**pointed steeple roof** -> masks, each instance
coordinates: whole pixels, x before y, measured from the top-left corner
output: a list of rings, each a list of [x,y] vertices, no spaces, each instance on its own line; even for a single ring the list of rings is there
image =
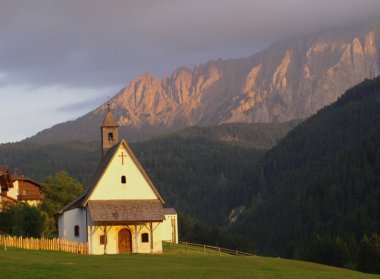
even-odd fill
[[[105,117],[103,122],[102,127],[118,127],[118,126],[113,116],[110,108],[110,104],[107,104],[107,109]]]

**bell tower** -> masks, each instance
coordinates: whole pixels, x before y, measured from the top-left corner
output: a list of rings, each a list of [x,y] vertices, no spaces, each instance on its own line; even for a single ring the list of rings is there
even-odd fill
[[[107,109],[104,120],[101,127],[101,137],[102,153],[102,157],[104,157],[108,150],[118,143],[118,139],[119,135],[118,130],[118,126],[111,112],[110,105],[111,104],[107,104]]]

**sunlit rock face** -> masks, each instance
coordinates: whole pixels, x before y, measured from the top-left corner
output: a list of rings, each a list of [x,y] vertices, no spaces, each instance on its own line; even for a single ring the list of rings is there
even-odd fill
[[[279,122],[309,117],[323,107],[333,102],[348,89],[366,78],[371,78],[379,75],[380,21],[373,21],[358,27],[325,32],[293,39],[273,45],[265,50],[250,57],[241,59],[211,61],[191,69],[184,67],[178,68],[170,76],[160,79],[149,73],[144,74],[133,80],[110,101],[113,112],[120,126],[124,127],[129,140],[138,140],[193,125],[215,125],[228,122]],[[106,108],[104,105],[80,119],[77,123],[67,123],[62,125],[76,125],[78,130],[85,133],[87,127],[79,128],[84,123],[95,130],[96,125],[92,123],[103,115]]]
[[[160,80],[148,73],[134,80],[112,100],[112,105],[119,113],[118,117],[120,125],[127,125],[135,127],[160,125],[169,128],[178,128],[190,125],[220,124],[227,122],[275,122],[307,117],[336,100],[344,91],[366,78],[374,77],[379,74],[379,59],[378,55],[379,35],[378,25],[367,26],[356,32],[336,33],[325,33],[297,39],[274,45],[261,53],[245,59],[212,61],[192,69],[183,67],[175,70],[173,74]],[[98,109],[95,113],[103,111],[103,107]]]

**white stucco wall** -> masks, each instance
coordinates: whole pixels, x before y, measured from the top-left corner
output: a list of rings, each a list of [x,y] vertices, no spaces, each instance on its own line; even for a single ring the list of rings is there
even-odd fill
[[[86,233],[87,235],[86,228],[86,211],[80,208],[76,208],[65,212],[59,216],[58,220],[59,236],[60,239],[64,239],[75,242],[87,242]],[[77,224],[79,227],[79,237],[74,236],[74,228]]]
[[[104,251],[104,245],[100,245],[100,236],[104,234],[104,227],[90,226],[88,228],[89,250],[90,254],[100,255],[105,253],[108,254],[119,254],[118,243],[118,234],[120,230],[126,228],[130,230],[131,234],[132,249],[132,253],[151,253],[150,245],[151,237],[150,233],[149,224],[145,224],[145,226],[140,225],[134,226],[135,225],[125,226],[118,226],[106,227],[107,233],[107,240],[106,251]],[[161,223],[152,223],[154,229],[153,234],[153,253],[162,253],[161,227]],[[149,242],[143,243],[141,237],[143,233],[149,233]],[[137,244],[136,246],[135,229],[137,229]]]
[[[12,198],[17,200],[17,196],[19,195],[19,185],[18,181],[14,181],[13,184],[13,188],[9,188],[8,193],[7,191],[7,196],[11,197]]]
[[[99,181],[89,199],[94,200],[127,199],[131,200],[138,199],[156,199],[158,198],[132,159],[130,153],[129,155],[122,144],[111,161],[103,176]],[[121,177],[126,175],[126,184],[121,184]],[[124,164],[122,164],[122,160],[120,156],[124,153]]]
[[[162,240],[165,241],[172,241],[172,221],[174,218],[175,222],[175,242],[178,243],[178,223],[177,214],[165,214],[165,219],[162,224]]]

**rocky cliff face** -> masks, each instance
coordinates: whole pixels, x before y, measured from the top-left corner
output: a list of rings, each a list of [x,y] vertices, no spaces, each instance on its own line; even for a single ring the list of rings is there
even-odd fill
[[[178,129],[191,125],[214,125],[230,122],[279,122],[309,117],[323,107],[333,102],[349,88],[366,78],[371,78],[379,75],[380,21],[373,21],[362,26],[321,33],[293,39],[276,44],[265,50],[248,58],[242,59],[210,61],[191,70],[185,67],[175,70],[172,75],[161,80],[151,74],[147,73],[133,80],[110,101],[114,114],[120,126],[125,127],[124,131],[128,140],[138,140],[155,134]],[[76,138],[83,139],[94,134],[86,129],[97,129],[98,123],[92,123],[104,115],[105,105],[74,122],[70,122],[56,126],[39,134],[40,139],[52,139],[51,134],[57,132],[62,125],[66,125],[65,130],[70,130],[67,125],[74,125],[80,132]],[[86,127],[80,128],[81,123],[87,123]]]

